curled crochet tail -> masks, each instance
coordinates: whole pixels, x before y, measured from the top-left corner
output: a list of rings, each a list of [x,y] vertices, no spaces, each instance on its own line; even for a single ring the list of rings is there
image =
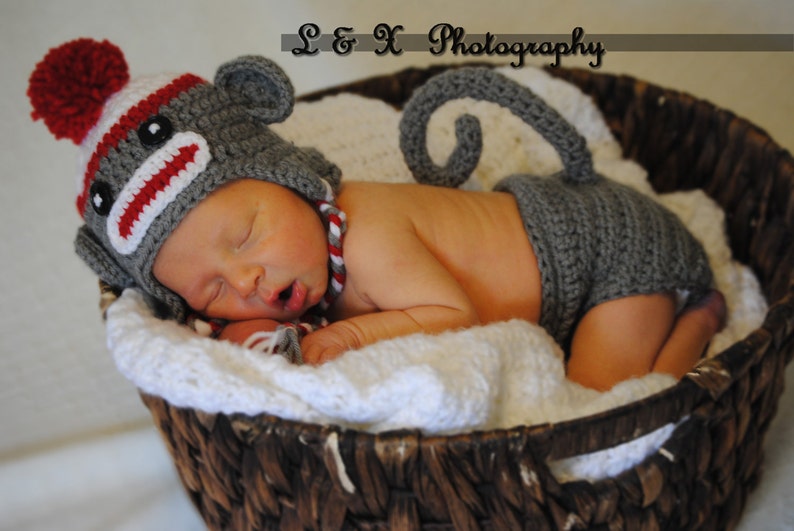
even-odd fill
[[[465,67],[448,71],[432,78],[415,92],[404,108],[400,126],[400,145],[407,164],[418,182],[443,186],[458,187],[468,179],[476,167],[482,150],[482,133],[479,121],[476,117],[466,114],[458,117],[455,124],[457,143],[445,166],[438,166],[431,160],[427,148],[427,128],[431,115],[446,102],[467,97],[492,102],[506,108],[533,128],[556,149],[560,156],[564,167],[563,179],[572,183],[592,182],[598,179],[593,169],[591,156],[584,138],[562,116],[526,87],[488,68]]]

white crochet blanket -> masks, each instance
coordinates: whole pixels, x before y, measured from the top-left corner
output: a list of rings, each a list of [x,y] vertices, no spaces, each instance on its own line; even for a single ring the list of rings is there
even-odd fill
[[[184,327],[153,318],[137,292],[128,289],[109,309],[107,323],[109,347],[121,372],[143,391],[163,397],[172,404],[212,412],[256,414],[266,412],[290,419],[316,423],[333,423],[373,432],[404,427],[418,428],[427,433],[441,434],[566,420],[602,411],[649,395],[673,384],[672,377],[653,375],[621,383],[608,393],[598,393],[565,380],[560,349],[541,328],[525,322],[511,321],[433,336],[417,335],[376,343],[319,367],[293,366],[279,356],[267,356],[224,342],[203,338]],[[399,112],[379,101],[344,94],[313,103],[299,103],[288,121],[273,128],[299,145],[315,146],[342,169],[345,180],[412,181],[398,147]],[[499,178],[518,171],[546,175],[562,167],[555,151],[532,130],[507,111],[489,103],[464,100],[447,104],[431,119],[429,138],[431,155],[441,162],[454,144],[454,118],[465,110],[481,118],[484,138],[483,158],[468,186],[489,189]],[[711,352],[719,352],[759,326],[767,309],[757,282],[748,269],[732,261],[723,230],[723,212],[700,191],[659,196],[659,200],[678,214],[706,247],[720,288],[726,296],[730,314],[727,328],[712,341]],[[530,67],[521,70],[503,69],[503,73],[527,85],[558,110],[586,137],[598,172],[652,194],[641,167],[623,159],[596,106],[575,87]],[[672,424],[636,441],[590,458],[577,458],[555,465],[560,477],[598,477],[615,474],[657,448],[670,435]]]

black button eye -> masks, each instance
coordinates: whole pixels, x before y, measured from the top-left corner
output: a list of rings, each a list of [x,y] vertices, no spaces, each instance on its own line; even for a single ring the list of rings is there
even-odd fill
[[[161,144],[171,137],[173,131],[173,127],[169,119],[161,115],[156,115],[144,122],[138,129],[137,133],[140,140],[146,147],[154,147]]]
[[[101,181],[95,181],[91,186],[89,192],[89,199],[94,210],[99,216],[107,216],[111,209],[114,200],[112,190],[109,184]]]

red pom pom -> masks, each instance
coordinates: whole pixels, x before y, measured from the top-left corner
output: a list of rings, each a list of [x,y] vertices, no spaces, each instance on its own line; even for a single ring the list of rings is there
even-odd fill
[[[31,115],[34,120],[42,119],[56,139],[68,138],[79,145],[88,132],[99,120],[106,99],[122,88],[129,79],[128,67],[122,52],[118,47],[107,41],[98,42],[91,39],[83,38],[66,43],[49,51],[30,76],[27,94],[34,108]]]

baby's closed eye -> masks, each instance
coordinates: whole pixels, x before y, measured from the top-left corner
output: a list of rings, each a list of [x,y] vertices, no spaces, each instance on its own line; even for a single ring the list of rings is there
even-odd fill
[[[252,215],[248,221],[236,230],[236,236],[230,239],[233,249],[236,251],[242,250],[248,244],[252,241],[254,230],[256,216]]]

